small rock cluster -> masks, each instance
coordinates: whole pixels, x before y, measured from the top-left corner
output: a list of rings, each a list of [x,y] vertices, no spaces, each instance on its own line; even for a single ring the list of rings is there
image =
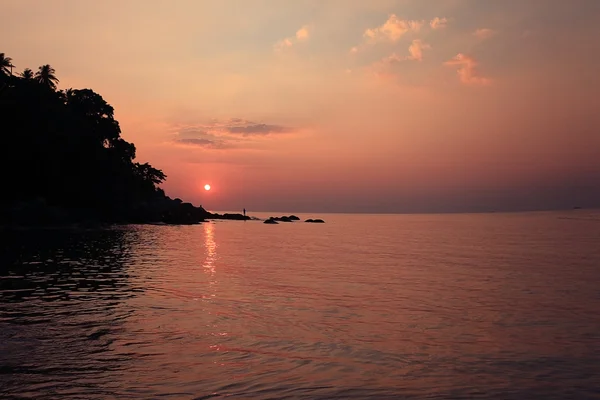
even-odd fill
[[[288,216],[274,217],[269,217],[268,219],[263,222],[266,224],[277,224],[280,222],[289,222],[298,221],[301,219],[300,218],[294,215],[293,215]],[[314,223],[324,223],[325,221],[321,219],[308,219],[303,222]]]

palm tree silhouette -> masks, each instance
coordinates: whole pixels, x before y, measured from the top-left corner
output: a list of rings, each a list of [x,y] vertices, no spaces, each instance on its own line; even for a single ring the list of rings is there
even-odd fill
[[[12,59],[11,57],[7,57],[6,58],[5,53],[0,53],[0,74],[5,75],[12,75],[12,69],[14,66],[12,63]]]
[[[71,88],[64,90],[64,93],[67,104],[75,95],[75,91]]]
[[[53,74],[57,71],[48,64],[39,67],[38,71],[35,75],[35,80],[44,86],[48,87],[49,89],[56,90],[56,84],[60,80]]]
[[[33,80],[34,76],[34,74],[32,70],[28,68],[26,68],[20,75],[23,79],[28,81]]]

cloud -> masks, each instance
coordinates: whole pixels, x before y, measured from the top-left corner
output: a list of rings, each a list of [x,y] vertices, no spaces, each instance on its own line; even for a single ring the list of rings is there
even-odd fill
[[[308,26],[303,26],[303,27],[299,29],[296,33],[296,39],[299,41],[307,40],[309,37],[309,33]]]
[[[285,133],[290,131],[290,129],[279,125],[259,124],[250,123],[239,126],[234,126],[227,128],[228,132],[234,134],[240,134],[244,136],[259,135],[265,135],[281,133]]]
[[[224,141],[220,141],[207,139],[195,139],[191,138],[189,139],[176,139],[175,141],[178,143],[195,146],[207,148],[217,149],[234,148],[231,144]]]
[[[477,67],[478,64],[475,59],[462,53],[458,53],[455,57],[448,61],[444,63],[444,65],[451,66],[458,66],[457,73],[461,82],[468,85],[487,85],[491,83],[491,79],[483,77],[478,74]]]
[[[174,142],[181,144],[196,146],[200,147],[217,149],[230,148],[234,147],[232,142],[226,139],[207,132],[194,126],[189,126],[187,127],[183,127],[176,130],[174,136]]]
[[[306,25],[298,29],[294,37],[290,37],[282,39],[274,45],[274,49],[276,52],[280,52],[292,47],[299,42],[303,42],[308,40],[310,36],[309,27]]]
[[[382,59],[381,62],[384,65],[392,65],[400,62],[406,59],[407,58],[401,57],[395,53],[392,53],[392,54]]]
[[[398,18],[395,14],[391,14],[385,23],[378,27],[366,30],[363,35],[367,40],[372,42],[387,41],[395,42],[397,41],[408,32],[419,32],[425,23],[423,20],[403,20]]]
[[[252,137],[261,137],[292,132],[292,128],[280,125],[272,124],[258,123],[238,118],[232,118],[224,122],[216,120],[211,121],[210,123],[173,127],[173,141],[180,144],[191,145],[207,148],[217,149],[236,148],[247,147]]]
[[[373,28],[366,29],[363,34],[364,42],[361,44],[350,49],[350,54],[355,54],[364,49],[366,46],[381,42],[387,42],[396,43],[404,36],[409,33],[416,33],[421,31],[428,23],[424,20],[406,20],[398,18],[396,14],[391,14],[385,22],[380,26]],[[446,27],[448,22],[447,18],[434,17],[428,24],[431,29],[436,30],[442,29]]]
[[[409,47],[409,53],[410,55],[406,58],[409,60],[422,61],[423,57],[423,51],[427,49],[431,49],[431,46],[429,44],[425,43],[418,39],[414,39]]]
[[[418,39],[414,39],[408,49],[410,55],[406,56],[401,56],[394,52],[388,56],[387,56],[376,62],[371,66],[376,75],[388,75],[391,67],[404,61],[422,61],[423,57],[423,50],[432,48],[429,44],[425,43]]]
[[[402,57],[395,52],[370,65],[366,70],[373,74],[376,77],[380,79],[396,79],[398,74],[396,67],[398,64],[406,60],[406,57]]]
[[[482,40],[488,39],[496,34],[496,31],[493,30],[488,28],[481,28],[473,32],[473,35]]]
[[[446,28],[448,23],[448,19],[446,18],[435,17],[429,22],[430,26],[433,30],[437,30],[441,29]]]
[[[214,143],[214,141],[207,139],[202,139],[198,138],[198,139],[191,138],[187,139],[183,138],[184,139],[176,139],[176,141],[180,143],[191,144],[202,146],[205,146],[210,145]]]

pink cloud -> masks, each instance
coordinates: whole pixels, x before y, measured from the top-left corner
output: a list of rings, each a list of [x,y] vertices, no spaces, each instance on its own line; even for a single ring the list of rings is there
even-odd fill
[[[294,37],[289,37],[281,40],[274,45],[274,51],[279,52],[289,48],[300,42],[307,41],[309,38],[310,34],[308,26],[304,25],[301,29],[297,30]]]
[[[448,20],[449,19],[445,18],[436,17],[430,21],[430,27],[435,30],[442,29],[447,27]]]
[[[350,54],[355,54],[363,50],[364,47],[374,43],[383,42],[390,42],[394,43],[398,41],[404,36],[409,33],[416,33],[421,31],[427,22],[424,20],[416,20],[400,19],[396,14],[391,14],[383,24],[377,27],[366,29],[363,34],[365,40],[364,43],[350,49]],[[448,23],[448,18],[434,17],[428,24],[431,29],[436,30],[442,29],[446,27]],[[409,59],[418,59],[418,57]]]
[[[478,64],[475,59],[462,53],[458,53],[455,57],[448,61],[443,64],[450,66],[458,66],[457,73],[461,82],[468,85],[487,85],[491,83],[491,79],[483,77],[478,74],[477,67]]]
[[[308,26],[303,26],[303,27],[299,29],[296,33],[296,39],[299,41],[307,40],[309,37],[309,31]]]
[[[398,18],[395,14],[391,14],[385,23],[378,27],[366,30],[363,35],[366,39],[374,42],[381,41],[388,41],[395,42],[397,41],[408,32],[419,32],[425,23],[423,20],[403,20]]]
[[[409,53],[410,55],[406,58],[409,60],[422,61],[423,57],[423,51],[427,49],[431,49],[431,46],[429,44],[425,43],[418,39],[414,39],[409,47]]]
[[[423,57],[423,51],[432,47],[428,44],[421,41],[422,40],[415,39],[409,47],[409,56],[401,56],[394,52],[388,56],[387,56],[372,64],[369,69],[376,76],[380,78],[393,78],[397,76],[399,72],[393,67],[396,65],[408,61],[422,61]]]

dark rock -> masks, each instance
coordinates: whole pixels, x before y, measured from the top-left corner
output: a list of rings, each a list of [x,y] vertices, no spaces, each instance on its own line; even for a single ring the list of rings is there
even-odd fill
[[[265,223],[263,224],[278,224],[278,222],[272,217],[271,217],[263,222]]]
[[[211,213],[209,217],[207,218],[213,219],[234,220],[249,220],[252,218],[251,217],[243,215],[244,214],[235,214],[227,213],[225,214]]]
[[[321,219],[308,219],[306,220],[305,221],[305,222],[312,223],[324,223],[325,221]]]
[[[185,224],[183,225],[196,224],[205,221],[211,214],[201,207],[196,207],[189,203],[183,203],[176,199],[169,201],[170,204],[165,203],[161,204],[154,204],[153,207],[162,211],[159,216],[152,217],[147,215],[144,222],[149,222],[148,219],[155,220],[151,222],[164,222],[168,224]]]
[[[294,215],[290,215],[288,218],[293,221],[297,221],[301,219],[300,218]]]

